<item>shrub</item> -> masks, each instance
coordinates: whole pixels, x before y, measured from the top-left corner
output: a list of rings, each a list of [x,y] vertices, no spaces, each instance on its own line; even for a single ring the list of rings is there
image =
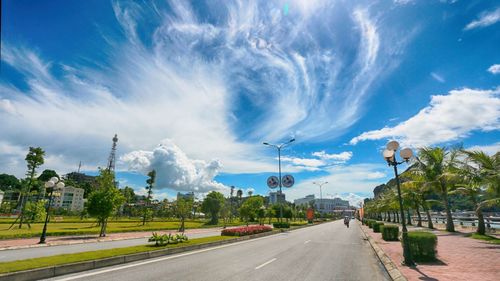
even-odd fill
[[[373,223],[377,221],[370,219],[368,222],[368,226],[369,228],[373,228]]]
[[[381,229],[380,231],[380,227],[384,225],[384,223],[380,222],[374,222],[373,225],[373,231],[376,233],[380,233]]]
[[[162,235],[155,232],[154,232],[150,238],[149,237],[148,242],[155,242],[155,246],[164,246],[170,244],[174,244],[181,243],[187,241],[188,241],[188,237],[186,235],[182,234],[177,234],[173,235],[169,233],[168,234],[164,234]]]
[[[258,225],[251,225],[253,226],[243,227],[239,227],[228,229],[224,229],[221,231],[221,235],[226,236],[239,236],[250,235],[265,232],[272,231],[272,228],[268,226]]]
[[[419,231],[408,232],[408,238],[410,247],[410,251],[414,260],[418,262],[427,261],[433,261],[436,259],[437,249],[436,251],[437,243],[437,237],[434,233]]]
[[[290,228],[290,224],[287,222],[275,222],[274,224],[273,222],[273,227],[276,228]]]
[[[381,230],[383,240],[388,241],[397,241],[399,236],[399,227],[396,225],[381,225],[380,228],[380,232]]]

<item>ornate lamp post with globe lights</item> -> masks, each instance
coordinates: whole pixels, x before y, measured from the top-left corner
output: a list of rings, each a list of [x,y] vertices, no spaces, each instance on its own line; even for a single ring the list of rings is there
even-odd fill
[[[275,188],[279,186],[279,190],[277,198],[278,204],[279,202],[279,197],[281,196],[282,192],[282,187],[284,186],[289,188],[293,185],[294,181],[293,177],[290,175],[285,175],[282,179],[281,172],[281,149],[287,145],[295,141],[295,139],[293,138],[287,142],[279,145],[271,144],[267,142],[262,143],[268,146],[274,147],[276,148],[278,152],[279,168],[279,177],[272,176],[268,178],[267,183],[270,188]],[[282,221],[283,213],[283,208],[281,202],[280,205],[280,222]]]
[[[396,158],[396,152],[399,147],[399,143],[396,141],[390,141],[387,145],[383,153],[384,158],[387,162],[389,166],[393,166],[394,170],[397,187],[400,212],[402,227],[402,239],[404,260],[404,264],[408,266],[413,266],[414,262],[411,255],[409,243],[408,238],[408,231],[407,231],[405,219],[401,194],[400,182],[398,174],[397,166],[404,163],[408,163],[413,154],[412,150],[408,148],[404,148],[400,150],[400,155],[403,161],[398,162]]]
[[[44,225],[42,233],[40,239],[39,244],[45,244],[46,242],[46,234],[49,215],[50,206],[52,205],[53,193],[55,188],[60,189],[61,189],[65,186],[64,182],[60,181],[58,177],[53,177],[48,181],[46,182],[44,186],[49,192],[49,201],[46,208],[46,216]]]

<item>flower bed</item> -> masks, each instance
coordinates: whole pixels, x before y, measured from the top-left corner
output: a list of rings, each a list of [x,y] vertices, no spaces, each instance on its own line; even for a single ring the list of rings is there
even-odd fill
[[[221,235],[228,236],[239,236],[250,235],[265,232],[272,231],[272,228],[268,226],[256,225],[251,225],[253,226],[244,227],[240,227],[228,229],[225,229],[221,231]]]

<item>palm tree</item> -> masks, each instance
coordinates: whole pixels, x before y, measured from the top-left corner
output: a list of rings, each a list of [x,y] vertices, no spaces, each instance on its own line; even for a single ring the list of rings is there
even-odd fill
[[[449,151],[445,148],[439,147],[434,148],[421,148],[418,155],[415,172],[423,177],[426,183],[434,188],[439,193],[446,212],[446,230],[453,233],[455,230],[448,197],[448,191],[455,185],[457,180],[458,164],[457,158],[459,150],[455,149]]]
[[[485,233],[485,224],[482,209],[486,206],[500,203],[499,185],[500,181],[500,161],[499,153],[491,157],[482,151],[470,151],[462,150],[462,154],[466,155],[466,160],[463,164],[461,171],[460,170],[464,183],[459,185],[456,191],[465,194],[474,206],[475,212],[478,218],[478,227],[476,233],[484,235]]]

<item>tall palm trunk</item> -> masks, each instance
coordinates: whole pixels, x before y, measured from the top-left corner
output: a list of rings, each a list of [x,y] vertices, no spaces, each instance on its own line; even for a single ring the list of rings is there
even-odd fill
[[[484,217],[482,211],[480,207],[479,206],[476,210],[476,214],[478,218],[478,226],[476,232],[477,233],[483,235],[485,234],[485,226]]]
[[[418,218],[417,225],[418,227],[422,227],[422,220],[419,208],[419,205],[417,204],[414,206],[417,208],[415,208],[417,215],[417,220]]]
[[[446,187],[441,184],[442,198],[443,203],[445,207],[446,217],[446,231],[451,232],[455,232],[455,230],[452,216],[449,204],[448,196],[447,192]]]

